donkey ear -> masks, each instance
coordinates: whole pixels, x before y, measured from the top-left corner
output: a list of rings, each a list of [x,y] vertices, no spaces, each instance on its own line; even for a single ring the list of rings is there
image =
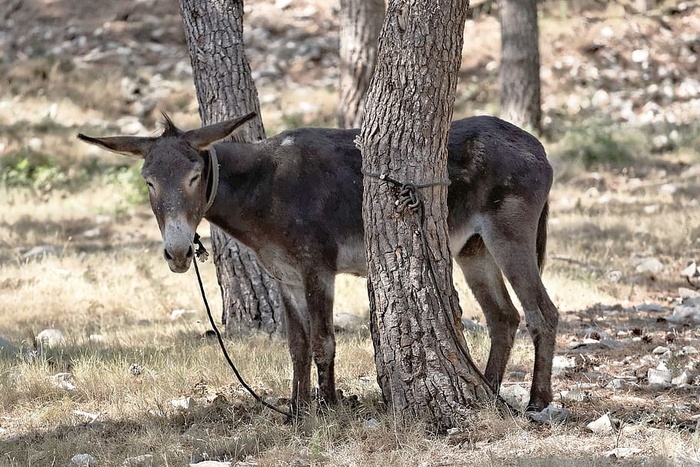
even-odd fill
[[[250,113],[245,116],[205,126],[195,130],[187,131],[184,135],[184,139],[190,143],[194,147],[198,149],[205,149],[217,142],[231,135],[239,126],[255,117],[257,113]]]
[[[134,158],[144,159],[151,149],[157,138],[146,137],[124,136],[98,138],[87,136],[83,134],[78,134],[79,139],[86,142],[100,147],[107,150]]]

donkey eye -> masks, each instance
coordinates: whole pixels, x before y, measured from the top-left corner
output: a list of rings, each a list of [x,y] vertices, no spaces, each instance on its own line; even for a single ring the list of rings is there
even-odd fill
[[[155,185],[150,181],[146,180],[145,182],[149,191],[154,192],[155,192]]]
[[[200,178],[200,174],[197,174],[192,177],[189,182],[189,186],[192,187],[198,182]]]

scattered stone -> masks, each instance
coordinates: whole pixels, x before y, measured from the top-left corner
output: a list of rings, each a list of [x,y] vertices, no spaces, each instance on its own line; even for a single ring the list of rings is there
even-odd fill
[[[622,390],[626,389],[627,385],[627,384],[626,380],[620,378],[616,378],[612,380],[606,385],[606,388],[614,390]]]
[[[230,462],[225,462],[206,460],[208,461],[203,461],[195,463],[190,463],[189,466],[192,467],[231,467],[232,463]]]
[[[171,405],[179,409],[185,410],[189,410],[195,406],[195,401],[191,397],[187,396],[185,397],[171,400]]]
[[[59,388],[67,390],[74,390],[78,388],[72,383],[73,376],[71,373],[63,372],[62,373],[58,373],[52,376],[51,379],[53,385]]]
[[[664,268],[663,264],[656,258],[645,258],[640,261],[636,266],[635,270],[637,273],[655,275],[663,272]]]
[[[647,373],[647,377],[649,386],[656,389],[662,389],[666,388],[670,386],[672,380],[672,376],[671,372],[667,369],[662,368],[658,369],[650,368]]]
[[[50,348],[59,346],[65,344],[65,338],[63,334],[60,330],[56,329],[48,328],[50,329],[45,329],[36,335],[36,341],[42,346],[48,347]]]
[[[617,458],[621,459],[629,457],[642,452],[642,450],[638,448],[622,448],[618,447],[618,448],[613,449],[604,453],[605,457]]]
[[[82,454],[78,454],[74,455],[71,459],[71,463],[72,463],[80,467],[92,467],[98,465],[98,460],[93,456],[89,454],[84,453]]]
[[[692,262],[688,267],[681,271],[681,277],[686,277],[690,279],[691,279],[697,276],[700,276],[700,271],[696,263]]]
[[[553,425],[557,425],[565,423],[571,417],[571,413],[568,409],[561,407],[557,407],[551,404],[540,412],[528,412],[527,416],[533,421]]]
[[[499,394],[508,404],[517,409],[521,410],[525,408],[529,399],[529,393],[527,389],[517,384],[506,386],[502,385],[500,389]]]
[[[99,416],[99,414],[95,414],[80,410],[76,409],[77,410],[73,410],[74,414],[85,417],[85,418],[89,419],[89,424],[94,423],[97,419]]]
[[[653,303],[644,303],[636,306],[634,308],[635,311],[646,312],[666,312],[670,309],[667,307],[659,304]]]
[[[665,317],[668,322],[678,324],[686,323],[691,322],[700,323],[700,306],[695,306],[679,305],[674,308],[672,314]]]
[[[671,380],[671,384],[675,386],[681,386],[689,384],[692,382],[693,378],[687,371],[683,371],[681,374]]]
[[[149,467],[153,466],[154,458],[155,457],[151,454],[138,455],[140,456],[129,457],[123,460],[122,467]]]
[[[460,430],[462,429],[454,427],[452,428],[447,429],[447,434],[451,436],[458,434],[462,431]]]
[[[670,351],[671,350],[667,347],[661,346],[657,346],[657,347],[653,349],[652,354],[657,355],[661,355],[666,353]]]
[[[334,315],[333,320],[334,328],[338,331],[348,331],[355,330],[361,327],[365,323],[365,319],[357,315],[352,314],[348,313],[339,313]]]
[[[374,418],[370,418],[363,423],[363,427],[367,429],[375,429],[380,428],[381,424],[378,420]]]
[[[700,298],[700,291],[695,290],[684,287],[679,287],[678,292],[680,298],[684,300],[689,299],[696,298]]]
[[[194,310],[178,309],[171,311],[170,318],[170,320],[174,321],[183,318],[189,318],[194,316],[198,313]]]
[[[591,432],[598,434],[603,434],[612,432],[614,428],[611,420],[608,414],[605,414],[598,419],[586,425],[586,429]]]
[[[575,358],[571,358],[564,356],[556,356],[553,358],[552,369],[553,374],[559,374],[563,373],[566,369],[573,368],[576,366]]]
[[[582,402],[588,400],[589,397],[587,392],[580,389],[572,389],[574,390],[561,391],[560,394],[562,400],[578,402]]]

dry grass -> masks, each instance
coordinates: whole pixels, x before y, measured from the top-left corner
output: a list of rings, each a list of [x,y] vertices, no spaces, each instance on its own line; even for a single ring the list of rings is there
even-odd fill
[[[645,460],[648,465],[683,465],[697,459],[698,437],[692,433],[659,428],[657,423],[632,423],[618,434],[587,435],[584,424],[611,409],[609,402],[599,399],[573,407],[574,421],[559,427],[537,427],[520,417],[505,416],[494,409],[479,410],[454,436],[433,436],[419,423],[410,430],[396,430],[390,413],[385,413],[374,377],[373,346],[366,329],[339,335],[337,374],[339,389],[360,399],[360,408],[343,407],[326,415],[312,415],[298,425],[285,425],[279,416],[258,407],[233,379],[214,342],[204,337],[205,325],[193,274],[172,275],[159,256],[159,234],[147,206],[118,202],[124,186],[98,182],[78,191],[47,197],[20,189],[4,193],[0,233],[4,239],[0,269],[0,334],[17,343],[46,327],[60,328],[66,336],[66,345],[49,349],[38,359],[0,358],[0,420],[2,451],[0,465],[67,465],[75,453],[88,452],[100,459],[100,465],[120,465],[126,457],[153,454],[155,465],[183,465],[194,458],[246,460],[262,465],[603,465],[627,462],[607,460],[602,454],[616,447],[641,448],[629,465]],[[633,271],[630,262],[638,251],[672,258],[675,251],[694,251],[699,224],[684,211],[694,200],[683,196],[662,197],[652,188],[643,188],[635,202],[623,205],[631,214],[622,218],[615,200],[601,208],[573,177],[554,188],[549,267],[544,278],[564,317],[566,333],[569,317],[598,303],[619,304],[660,293],[659,284],[631,275],[613,284],[605,279],[609,270]],[[275,404],[288,395],[291,373],[285,343],[257,336],[227,340],[235,361],[255,389]],[[337,312],[368,314],[363,280],[342,276],[338,278]],[[525,332],[520,334],[509,366],[508,381],[528,384],[533,348]],[[469,334],[470,349],[481,367],[488,353],[488,340],[483,333]],[[484,322],[458,271],[456,276],[466,316]],[[212,265],[203,267],[210,301],[218,308],[218,290]],[[22,260],[21,253],[35,244],[57,247],[45,254]],[[171,322],[169,315],[173,309],[197,310],[195,315]],[[187,411],[174,407],[170,401],[191,396],[195,406]],[[70,373],[73,390],[57,386],[55,374]],[[619,174],[604,172],[607,183],[630,181]],[[635,397],[623,398],[619,405],[634,413]],[[688,191],[699,180],[688,176],[680,179]],[[555,377],[555,387],[565,389],[572,383]],[[660,206],[647,216],[643,207],[651,203]],[[101,234],[86,237],[84,233],[98,226]],[[370,417],[378,421],[377,428],[364,425]],[[135,363],[143,370],[136,376],[130,369]],[[577,200],[574,208],[567,207],[571,196]],[[567,348],[565,333],[561,347]],[[653,404],[645,412],[654,413]]]

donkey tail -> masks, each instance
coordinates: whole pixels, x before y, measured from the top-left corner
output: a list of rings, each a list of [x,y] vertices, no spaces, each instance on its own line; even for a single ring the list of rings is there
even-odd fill
[[[538,223],[536,244],[537,260],[540,271],[542,272],[544,268],[546,255],[547,235],[547,227],[549,211],[549,203],[545,201]]]

